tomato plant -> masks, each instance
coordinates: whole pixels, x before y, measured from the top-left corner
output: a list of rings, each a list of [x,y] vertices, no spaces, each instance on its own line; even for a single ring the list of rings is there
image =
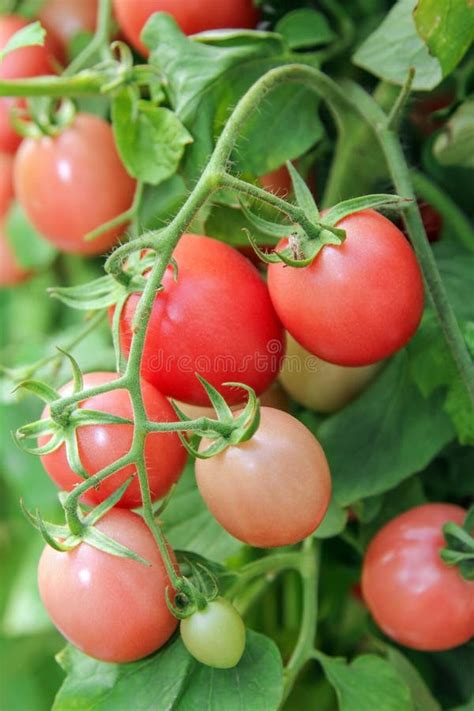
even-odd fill
[[[110,125],[103,120],[90,114],[78,114],[72,124],[57,135],[25,139],[15,158],[14,180],[17,197],[34,226],[50,241],[64,251],[79,254],[101,254],[112,246],[124,229],[123,225],[109,229],[91,241],[83,240],[88,233],[128,209],[132,202],[135,184],[121,163],[114,142]]]
[[[165,601],[165,590],[170,584],[162,559],[151,534],[141,518],[132,512],[112,510],[98,522],[97,529],[127,546],[147,561],[147,565],[131,560],[115,557],[83,542],[78,548],[64,554],[46,546],[41,557],[38,572],[38,582],[41,598],[53,622],[69,640],[90,656],[109,662],[129,662],[146,656],[165,644],[176,628],[177,621],[168,610]],[[73,607],[67,603],[72,596],[76,601]]]
[[[133,436],[133,424],[98,424],[79,427],[76,432],[79,456],[88,475],[94,474],[125,455],[130,448]],[[176,433],[151,433],[147,436],[144,448],[150,492],[153,500],[163,497],[177,480],[184,466],[186,455]],[[81,482],[81,477],[75,473],[68,462],[65,443],[57,449],[42,457],[43,466],[56,484],[63,490],[70,491]],[[116,390],[89,398],[79,405],[83,409],[105,412],[129,420],[133,418],[131,402],[127,390]],[[141,384],[146,412],[151,421],[173,421],[174,413],[166,399],[151,385],[144,380]],[[86,499],[89,504],[99,503],[109,496],[130,477],[135,474],[134,466],[130,465],[121,469],[88,493]],[[119,501],[120,507],[135,508],[141,504],[140,484],[136,476]],[[96,372],[87,374],[84,379],[85,385],[91,387],[116,379],[115,373]],[[72,392],[72,382],[62,389],[63,396]],[[40,446],[46,443],[50,437],[45,436],[38,441]],[[49,416],[48,407],[43,416]]]
[[[291,415],[272,408],[262,407],[261,412],[261,422],[256,433],[251,440],[229,448],[212,458],[196,461],[196,477],[199,490],[211,512],[225,529],[237,538],[253,546],[270,547],[289,545],[303,539],[315,530],[322,520],[329,504],[331,492],[331,483],[328,465],[322,449],[312,434]],[[201,444],[202,451],[209,443],[203,440]]]
[[[347,232],[342,246],[327,245],[310,265],[300,271],[282,264],[271,264],[269,270],[269,290],[277,312],[290,334],[310,352],[331,363],[346,366],[362,366],[371,364],[391,355],[398,350],[411,338],[421,319],[424,301],[422,277],[414,254],[402,233],[388,219],[373,211],[363,211],[347,216],[336,224]],[[287,244],[284,240],[281,247]]]
[[[241,658],[245,648],[245,626],[240,616],[232,604],[226,598],[220,597],[208,603],[204,609],[196,611],[190,616],[181,621],[180,631],[183,642],[192,656],[202,663],[212,667],[223,669],[231,668],[237,665]]]
[[[114,11],[120,25],[128,40],[137,50],[146,55],[148,51],[140,39],[142,29],[152,14],[158,12],[166,12],[172,15],[185,34],[193,34],[205,31],[223,28],[254,28],[257,21],[258,14],[252,0],[228,0],[224,3],[208,0],[204,3],[200,3],[195,0],[137,0],[132,4],[127,0],[113,0]]]
[[[229,402],[237,404],[242,401],[242,391],[231,387],[221,388],[224,382],[241,381],[254,388],[258,394],[262,393],[276,377],[283,353],[282,330],[271,303],[266,286],[256,269],[243,257],[230,247],[208,237],[188,234],[183,236],[173,254],[179,276],[176,281],[173,266],[168,268],[163,279],[163,290],[155,298],[147,331],[142,366],[142,376],[166,395],[190,404],[204,405],[208,402],[206,394],[195,377],[197,371],[213,385],[224,392]],[[121,342],[125,355],[129,353],[132,336],[132,323],[140,296],[132,294],[127,301],[121,317]]]
[[[416,649],[437,651],[459,646],[474,636],[474,583],[463,579],[456,567],[450,567],[440,558],[440,550],[445,543],[442,530],[443,525],[451,521],[462,524],[466,512],[458,506],[432,503],[414,508],[395,518],[379,531],[369,546],[364,561],[362,576],[363,597],[376,620],[387,635],[402,644]]]
[[[54,72],[54,58],[57,48],[54,38],[48,36],[44,46],[21,47],[5,57],[0,66],[0,79],[8,79],[37,76]],[[16,133],[10,122],[11,111],[15,108],[23,108],[26,103],[5,97],[0,99],[0,151],[14,153],[21,142],[21,136]],[[16,15],[0,15],[0,51],[4,48],[13,35],[28,24],[26,20]]]
[[[0,410],[13,436],[0,438],[2,513],[0,601],[2,708],[45,710],[213,708],[228,711],[296,711],[312,707],[327,711],[468,709],[472,706],[474,546],[473,455],[474,362],[472,348],[474,247],[471,151],[474,59],[468,43],[472,11],[465,3],[425,2],[276,0],[228,2],[3,0],[0,29],[18,12],[17,31],[0,37],[0,104],[23,108],[8,141],[0,146],[0,286],[30,277],[27,284],[0,292]],[[433,131],[429,136],[414,125],[413,108],[427,100]],[[450,96],[444,107],[430,103],[443,93]],[[428,243],[440,226],[442,220],[442,239]]]

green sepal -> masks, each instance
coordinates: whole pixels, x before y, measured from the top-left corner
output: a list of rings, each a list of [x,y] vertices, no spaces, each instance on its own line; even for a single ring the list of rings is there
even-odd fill
[[[194,447],[189,447],[187,448],[190,454],[199,459],[208,459],[218,454],[223,451],[227,447],[229,443],[225,438],[219,437],[207,448],[205,450],[201,451]]]
[[[79,392],[83,389],[84,385],[83,379],[83,375],[78,363],[72,355],[66,351],[59,347],[56,347],[59,352],[68,359],[70,364],[73,375],[73,393]]]
[[[446,546],[440,550],[440,558],[448,565],[454,565],[458,566],[460,574],[467,580],[474,580],[474,538],[472,534],[473,524],[473,508],[471,508],[467,514],[462,527],[451,521],[447,523],[443,526],[443,534],[446,542]]]
[[[126,287],[111,276],[107,275],[80,286],[68,287],[53,287],[48,289],[48,293],[54,298],[56,298],[66,305],[76,309],[85,310],[96,310],[110,307],[119,301],[127,292]]]
[[[251,387],[241,383],[233,382],[225,382],[225,386],[239,387],[247,391],[248,395],[248,400],[243,410],[234,420],[234,424],[235,428],[227,439],[229,444],[237,444],[250,439],[254,435],[258,428],[260,423],[260,407],[259,402],[254,390]]]
[[[20,389],[25,390],[39,398],[49,405],[59,399],[60,399],[60,394],[54,389],[41,381],[31,380],[25,380],[18,384],[13,393]]]
[[[187,421],[191,421],[193,420],[182,411],[174,400],[170,400],[170,403],[178,417],[180,421],[186,422]]]
[[[35,515],[30,512],[25,506],[21,498],[20,506],[23,513],[31,525],[39,531],[47,544],[56,550],[62,552],[66,552],[73,549],[77,543],[66,543],[71,536],[69,529],[65,526],[61,526],[44,521],[41,516],[39,511],[37,510]],[[63,539],[61,543],[57,538]]]
[[[302,209],[309,220],[314,223],[318,222],[319,218],[319,211],[315,201],[311,192],[304,180],[290,161],[286,161],[286,165],[292,181],[293,189],[297,205]]]
[[[111,327],[113,344],[115,356],[115,363],[117,372],[122,372],[125,360],[120,342],[120,330],[121,318],[124,307],[128,297],[128,294],[124,294],[117,302],[113,311],[112,322],[112,329]]]
[[[341,220],[349,215],[368,209],[388,208],[401,210],[413,201],[408,198],[403,198],[397,195],[387,194],[373,194],[373,195],[358,197],[343,201],[334,206],[327,211],[324,216],[324,220],[328,226],[334,226]]]
[[[64,440],[66,447],[66,454],[68,463],[73,472],[83,479],[88,479],[90,476],[83,466],[81,460],[79,452],[76,431],[74,429],[64,434]]]
[[[118,503],[129,486],[136,476],[132,475],[118,488],[113,493],[87,514],[84,518],[84,524],[87,526],[93,526],[110,510]]]
[[[248,230],[244,228],[244,232],[245,232],[250,243],[253,249],[259,258],[265,263],[269,264],[273,264],[278,263],[282,261],[280,257],[281,252],[263,252],[260,248],[257,242],[253,236]]]
[[[102,551],[118,557],[128,558],[142,564],[143,564],[150,568],[151,563],[130,549],[107,536],[96,528],[90,526],[85,528],[82,534],[82,541]]]
[[[13,438],[18,447],[26,453],[37,456],[43,456],[51,453],[55,451],[60,447],[64,440],[64,435],[60,432],[54,433],[45,445],[37,447],[29,447],[24,443],[22,439],[18,437],[17,432],[13,433]]]
[[[164,511],[171,500],[173,496],[176,489],[176,483],[171,486],[171,487],[167,493],[157,504],[152,506],[153,510],[153,515],[155,519],[158,519]]]
[[[111,425],[116,424],[133,425],[134,421],[131,419],[118,416],[105,412],[92,410],[92,409],[79,408],[70,415],[69,423],[75,427],[89,425]]]
[[[231,423],[233,418],[232,411],[221,394],[209,383],[201,376],[197,373],[194,373],[203,387],[218,417],[219,421]]]
[[[39,45],[44,45],[46,35],[46,31],[38,20],[23,27],[14,33],[0,51],[0,64],[8,54],[21,48]]]
[[[32,438],[36,438],[50,434],[52,435],[58,431],[56,423],[50,418],[45,418],[33,422],[26,425],[24,425],[17,429],[15,434],[17,439]]]
[[[285,225],[271,221],[256,215],[248,208],[243,199],[240,199],[240,206],[245,216],[251,224],[253,224],[256,229],[265,234],[276,239],[287,237],[293,228],[291,224]]]

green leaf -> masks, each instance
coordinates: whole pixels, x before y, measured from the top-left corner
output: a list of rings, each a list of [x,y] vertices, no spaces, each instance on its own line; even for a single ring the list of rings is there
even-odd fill
[[[469,0],[459,0],[455,2],[446,2],[446,0],[418,0],[414,13],[415,24],[418,32],[428,46],[430,51],[440,62],[444,76],[448,75],[459,63],[474,39],[474,4]]]
[[[424,468],[431,460],[453,437],[452,425],[441,408],[442,398],[438,392],[425,399],[410,378],[409,362],[406,352],[402,352],[391,360],[379,376],[359,398],[339,412],[325,419],[321,424],[311,412],[304,411],[301,420],[314,431],[325,451],[331,470],[334,495],[339,504],[345,506],[359,500],[391,489],[403,480]]]
[[[439,703],[433,696],[423,678],[417,669],[401,651],[394,647],[377,639],[376,646],[384,655],[384,656],[396,671],[398,675],[406,684],[410,691],[414,711],[441,711],[441,707]]]
[[[15,201],[12,205],[7,215],[6,222],[6,234],[19,263],[22,267],[27,268],[41,269],[49,265],[53,260],[57,254],[56,248],[41,235],[31,224],[20,205]]]
[[[323,14],[314,10],[307,8],[301,8],[290,12],[286,14],[280,19],[275,28],[276,32],[282,34],[291,49],[299,49],[310,48],[332,42],[337,36],[332,30]]]
[[[443,75],[439,61],[430,55],[428,48],[423,42],[417,32],[412,12],[418,0],[399,0],[380,25],[357,50],[353,58],[354,63],[382,79],[400,85],[405,83],[410,68],[414,68],[416,73],[412,85],[413,89],[424,90],[430,90],[439,84]]]
[[[275,231],[273,237],[269,235],[270,227],[266,220],[245,209],[234,208],[222,205],[215,205],[212,209],[206,221],[206,233],[222,241],[235,247],[250,247],[247,231],[251,232],[253,239],[259,244],[265,246],[277,244],[277,238],[288,235],[292,230],[289,224],[285,229],[285,235],[283,235],[283,226],[281,226],[281,235],[276,234],[278,228],[275,224]]]
[[[449,415],[461,442],[467,444],[474,443],[474,421],[472,415],[472,405],[467,392],[440,331],[434,312],[428,308],[416,336],[408,346],[411,374],[424,396],[440,392],[444,399],[444,409]],[[471,284],[474,267],[474,254],[459,249],[456,245],[446,240],[432,247],[452,306],[468,343],[474,321],[474,309]]]
[[[474,99],[470,99],[465,101],[455,112],[437,136],[433,145],[433,152],[435,157],[440,164],[444,166],[456,166],[466,168],[474,168]]]
[[[237,101],[258,78],[272,68],[292,61],[309,62],[304,54],[292,55],[282,36],[273,33],[259,32],[225,31],[189,38],[182,33],[172,18],[162,13],[158,13],[150,18],[142,34],[144,41],[151,50],[150,62],[165,76],[170,104],[193,137],[199,137],[186,152],[184,167],[189,181],[195,179],[206,163],[218,136]],[[308,150],[322,136],[322,126],[317,113],[319,99],[308,88],[292,85],[282,85],[268,96],[245,127],[232,157],[236,170],[248,171],[255,175],[262,175],[278,167],[288,159],[297,157]]]
[[[173,548],[177,548],[194,552],[216,561],[224,561],[239,550],[243,544],[224,531],[207,509],[199,494],[194,477],[194,463],[190,461],[179,481],[171,499],[160,518],[163,522],[164,533]]]
[[[8,41],[4,47],[0,51],[0,64],[8,54],[20,48],[37,45],[44,45],[46,30],[41,25],[39,21],[36,21],[18,30]]]
[[[168,179],[176,172],[186,145],[192,142],[192,137],[175,114],[168,109],[154,106],[150,101],[140,100],[135,102],[129,92],[123,91],[114,100],[112,106],[112,119],[115,139],[121,157],[129,173],[134,177],[147,183],[156,185]]]
[[[283,691],[283,669],[280,655],[274,643],[263,635],[248,631],[245,652],[237,667],[227,670],[217,670],[200,664],[191,657],[178,637],[153,656],[125,665],[108,664],[91,659],[72,647],[66,647],[58,656],[58,661],[66,672],[67,676],[55,700],[52,711],[65,711],[93,709],[97,711],[117,711],[121,709],[149,709],[155,711],[185,711],[211,709],[230,711],[277,711]]]
[[[329,507],[320,526],[317,529],[313,535],[317,538],[323,539],[336,536],[344,530],[347,522],[348,517],[347,510],[341,507],[333,497],[332,498]]]
[[[378,708],[387,711],[415,711],[408,688],[391,665],[379,656],[366,654],[358,656],[350,665],[342,658],[331,658],[319,652],[317,658],[323,667],[326,677],[335,689],[339,702],[339,711],[373,711]]]
[[[287,168],[291,178],[296,202],[300,208],[302,208],[307,218],[315,223],[319,218],[319,211],[313,196],[308,186],[291,162],[287,160]]]

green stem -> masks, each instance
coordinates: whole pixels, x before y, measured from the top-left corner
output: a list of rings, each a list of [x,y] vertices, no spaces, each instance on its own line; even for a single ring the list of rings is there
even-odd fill
[[[86,242],[92,241],[107,231],[133,220],[133,219],[139,210],[143,194],[144,184],[142,181],[137,181],[133,200],[131,206],[127,210],[120,214],[86,234],[84,238]]]
[[[292,689],[298,675],[306,663],[312,658],[317,624],[318,602],[318,582],[320,563],[320,544],[312,538],[307,538],[303,545],[300,567],[303,587],[303,611],[298,639],[294,650],[285,670],[285,678],[284,699],[285,701]]]
[[[420,198],[438,211],[449,228],[449,234],[459,241],[470,251],[474,252],[474,231],[470,222],[449,195],[446,194],[433,180],[422,173],[412,169],[411,172],[411,177],[415,193]]]
[[[72,97],[77,97],[100,94],[102,86],[107,83],[108,79],[103,73],[91,70],[86,70],[72,77],[62,76],[44,76],[29,78],[5,80],[0,80],[0,96],[13,97],[61,97],[65,96]]]
[[[70,76],[75,74],[86,65],[94,56],[98,52],[102,51],[103,59],[107,57],[108,46],[110,42],[111,16],[112,14],[112,0],[99,0],[97,15],[96,31],[92,39],[79,55],[73,60],[63,73],[63,76]]]
[[[271,554],[245,565],[238,573],[238,578],[228,591],[227,596],[232,599],[234,597],[254,579],[263,576],[273,579],[277,575],[285,570],[298,570],[301,563],[301,555],[299,551],[297,552],[283,552]]]

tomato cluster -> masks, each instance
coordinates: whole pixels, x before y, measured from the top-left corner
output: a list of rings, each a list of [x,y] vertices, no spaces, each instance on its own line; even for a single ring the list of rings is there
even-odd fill
[[[308,267],[271,263],[267,279],[236,249],[207,235],[185,234],[180,238],[151,306],[140,367],[140,390],[149,423],[174,423],[177,418],[169,399],[181,401],[183,408],[208,406],[208,394],[195,375],[199,374],[238,411],[242,403],[242,384],[262,397],[278,378],[294,401],[326,414],[345,407],[376,375],[383,361],[404,346],[415,333],[423,313],[424,293],[421,273],[410,243],[396,226],[372,209],[346,215],[336,225],[346,233],[343,244],[326,244]],[[141,516],[130,510],[143,505],[142,489],[133,464],[126,464],[83,495],[83,505],[100,506],[129,481],[120,499],[97,521],[96,529],[143,558],[147,563],[108,554],[85,540],[66,552],[46,546],[39,565],[39,589],[45,606],[58,629],[81,650],[103,661],[123,663],[139,659],[164,646],[179,624],[171,609],[177,595],[158,544]],[[29,274],[17,264],[5,234],[5,215],[15,197],[36,229],[62,251],[87,255],[101,254],[113,247],[127,226],[121,223],[87,242],[86,235],[130,209],[137,186],[119,158],[110,123],[96,116],[78,112],[67,125],[20,141],[8,120],[9,104],[0,100],[0,285],[15,284]],[[228,437],[227,446],[209,458],[204,458],[214,439],[201,436],[195,470],[198,489],[210,512],[227,532],[249,546],[264,548],[293,545],[312,535],[323,521],[331,499],[331,471],[322,447],[309,429],[286,411],[263,404],[255,434],[238,442]],[[446,521],[462,522],[463,510],[441,503],[410,511],[389,523],[371,542],[364,561],[362,584],[364,599],[383,631],[398,642],[419,649],[446,649],[469,640],[474,630],[473,587],[440,560],[441,528]],[[82,470],[77,474],[64,438],[56,448],[41,455],[44,468],[59,488],[68,491],[127,455],[135,438],[134,411],[127,389],[115,389],[82,399],[77,408],[122,418],[128,422],[78,425],[74,434]],[[161,0],[114,0],[115,14],[125,35],[138,51],[147,52],[139,36],[148,17],[155,11],[170,10],[186,34],[222,27],[254,27],[259,17],[251,0],[215,3],[204,27],[198,3]],[[236,666],[245,650],[245,627],[235,608],[223,597],[213,597],[181,622],[181,636],[196,660],[221,668]],[[73,1],[49,0],[40,16],[49,32],[47,45],[17,50],[1,64],[0,78],[25,77],[54,72],[70,38],[80,29],[94,29],[97,0],[82,3],[79,15],[72,14]],[[152,502],[165,497],[185,469],[186,451],[176,432],[149,431],[143,441],[145,468]],[[120,344],[125,361],[131,355],[141,292],[130,292],[118,312]],[[266,189],[287,193],[293,188],[286,167],[260,178]],[[24,22],[17,17],[0,17],[0,48]],[[117,373],[96,372],[85,375],[84,389],[115,381]],[[438,614],[426,615],[429,609],[441,610],[446,585],[452,590],[449,605]],[[38,447],[47,447],[51,433],[39,436]],[[60,390],[62,398],[74,391],[72,382]],[[172,549],[168,549],[173,566],[180,571]],[[277,246],[277,253],[290,243],[286,238]],[[42,414],[45,421],[52,415],[49,405]],[[63,605],[70,596],[75,605]]]

